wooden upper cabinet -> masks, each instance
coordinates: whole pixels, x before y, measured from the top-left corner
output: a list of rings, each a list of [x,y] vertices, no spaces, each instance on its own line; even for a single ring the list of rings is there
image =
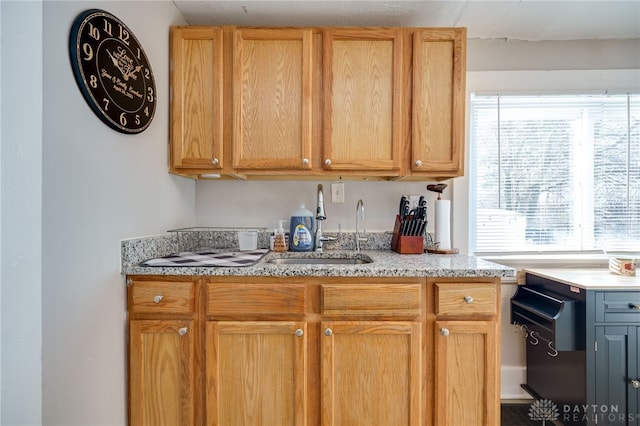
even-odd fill
[[[465,86],[466,64],[466,28],[446,28],[444,29],[416,29],[413,36],[413,63],[411,171],[413,175],[423,175],[427,177],[445,178],[463,175],[465,132]]]
[[[170,168],[171,172],[191,174],[217,172],[223,168],[223,46],[222,28],[214,27],[172,27],[170,31],[170,76],[171,86],[170,109],[171,113],[170,128]]]
[[[234,58],[233,63],[233,169],[283,170],[311,170],[312,122],[312,29],[235,29],[233,35]]]
[[[403,134],[401,111],[402,106],[403,60],[403,39],[404,33],[402,29],[347,29],[325,29],[323,36],[323,86],[324,102],[323,125],[323,166],[326,171],[384,171],[387,176],[399,175],[401,161],[400,157]]]

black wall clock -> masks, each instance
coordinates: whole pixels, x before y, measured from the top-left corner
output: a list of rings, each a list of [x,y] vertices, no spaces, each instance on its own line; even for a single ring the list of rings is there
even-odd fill
[[[123,133],[134,134],[144,131],[152,121],[156,106],[156,92],[155,83],[151,67],[143,49],[131,30],[118,18],[104,10],[90,9],[79,14],[72,25],[69,42],[70,58],[76,81],[86,101],[98,117],[110,127]]]

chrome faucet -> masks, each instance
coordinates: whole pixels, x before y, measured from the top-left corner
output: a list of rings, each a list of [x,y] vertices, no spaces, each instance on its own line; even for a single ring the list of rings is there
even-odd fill
[[[326,220],[326,216],[324,206],[323,185],[318,183],[317,190],[317,202],[316,219],[317,225],[315,235],[315,252],[323,252],[323,243],[329,241],[334,241],[337,239],[333,237],[324,237],[322,231],[322,221]]]
[[[359,199],[356,206],[356,219],[355,242],[355,251],[360,253],[360,243],[369,240],[366,238],[360,237],[359,226],[359,220],[361,217],[364,221],[364,205],[362,199]],[[363,230],[363,236],[366,232],[366,230]]]

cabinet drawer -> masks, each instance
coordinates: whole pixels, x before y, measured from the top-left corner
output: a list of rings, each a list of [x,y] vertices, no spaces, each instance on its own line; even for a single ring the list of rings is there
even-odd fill
[[[134,313],[181,314],[189,314],[193,313],[195,308],[194,297],[194,282],[188,282],[139,281],[134,281],[131,287],[130,311]]]
[[[421,292],[422,286],[418,284],[384,284],[372,285],[322,285],[323,309],[323,315],[337,315],[366,316],[380,315],[391,316],[415,316],[421,314]]]
[[[598,292],[595,297],[596,311],[596,322],[640,323],[640,291],[638,292]]]
[[[478,283],[474,284],[466,283],[435,283],[435,311],[436,315],[454,315],[458,316],[465,315],[495,315],[497,312],[497,290],[495,284]]]
[[[222,316],[226,317],[233,316],[304,316],[307,311],[307,293],[306,286],[302,284],[246,284],[242,283],[224,284],[212,283],[208,285],[207,306],[207,316]]]

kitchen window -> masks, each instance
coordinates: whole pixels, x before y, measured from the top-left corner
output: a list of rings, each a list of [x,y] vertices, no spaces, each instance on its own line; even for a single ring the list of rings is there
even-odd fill
[[[638,251],[640,246],[640,94],[610,95],[471,95],[470,170],[470,217],[471,251],[477,255],[537,253],[586,253],[600,251]]]

